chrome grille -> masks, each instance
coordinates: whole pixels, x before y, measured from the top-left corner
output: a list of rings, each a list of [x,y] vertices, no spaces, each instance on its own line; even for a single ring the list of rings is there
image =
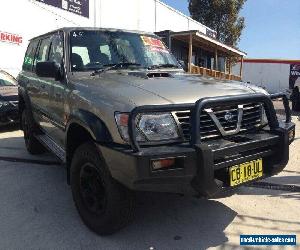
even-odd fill
[[[18,106],[18,101],[10,101],[8,102],[14,106]]]
[[[242,121],[241,132],[253,130],[257,128],[261,123],[261,116],[262,104],[243,104],[243,117]],[[213,110],[219,120],[225,131],[231,130],[236,128],[237,124],[238,113],[237,109],[237,105],[228,106],[220,107],[213,108]],[[200,131],[201,139],[207,139],[221,137],[221,135],[215,124],[208,114],[203,110],[200,116]],[[191,131],[190,122],[191,112],[189,110],[185,111],[175,112],[175,115],[180,125],[185,141],[189,141],[191,136]],[[233,116],[231,121],[227,121],[224,116],[229,111]]]

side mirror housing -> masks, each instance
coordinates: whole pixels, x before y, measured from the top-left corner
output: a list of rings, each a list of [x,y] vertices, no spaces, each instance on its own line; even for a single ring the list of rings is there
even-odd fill
[[[181,66],[184,66],[185,64],[184,60],[180,60],[178,61]]]
[[[187,71],[187,66],[184,60],[180,60],[178,61],[182,68]]]
[[[36,65],[36,72],[37,76],[42,77],[46,77],[53,78],[57,79],[60,71],[60,69],[57,63],[53,62],[48,62],[49,61],[45,62],[38,62]]]

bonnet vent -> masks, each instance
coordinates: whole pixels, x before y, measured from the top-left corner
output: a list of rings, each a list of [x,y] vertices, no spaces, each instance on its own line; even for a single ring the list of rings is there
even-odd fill
[[[173,77],[170,73],[166,72],[129,72],[128,75],[130,75],[143,78],[145,79],[158,78],[162,78]]]
[[[156,78],[167,77],[171,77],[171,74],[167,72],[150,72],[152,73],[147,73],[147,77],[150,78]]]

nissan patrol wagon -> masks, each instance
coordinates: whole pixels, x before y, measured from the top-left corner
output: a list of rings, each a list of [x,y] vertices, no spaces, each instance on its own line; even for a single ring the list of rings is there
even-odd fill
[[[113,233],[125,226],[130,220],[133,214],[134,200],[134,191],[146,191],[185,194],[212,198],[243,185],[277,174],[286,166],[289,158],[289,144],[294,138],[294,130],[287,99],[284,95],[271,95],[262,89],[240,82],[224,80],[186,73],[158,36],[151,33],[110,29],[82,28],[64,28],[33,38],[30,42],[24,59],[23,70],[18,76],[19,90],[19,109],[26,147],[31,154],[38,154],[47,149],[53,152],[64,164],[67,170],[67,180],[71,187],[74,202],[83,221],[90,229],[101,235]],[[285,106],[286,114],[284,121],[278,119],[272,102],[274,98],[281,98]]]

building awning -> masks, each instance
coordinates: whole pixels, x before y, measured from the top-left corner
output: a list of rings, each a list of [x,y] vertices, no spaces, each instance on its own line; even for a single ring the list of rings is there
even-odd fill
[[[218,50],[220,55],[223,54],[226,56],[229,56],[242,57],[246,56],[246,53],[235,48],[222,43],[219,41],[206,35],[205,34],[198,31],[184,31],[180,32],[171,32],[170,37],[187,43],[188,44],[190,40],[191,35],[192,37],[194,46],[203,48],[207,50],[212,51],[213,53],[216,48]]]

